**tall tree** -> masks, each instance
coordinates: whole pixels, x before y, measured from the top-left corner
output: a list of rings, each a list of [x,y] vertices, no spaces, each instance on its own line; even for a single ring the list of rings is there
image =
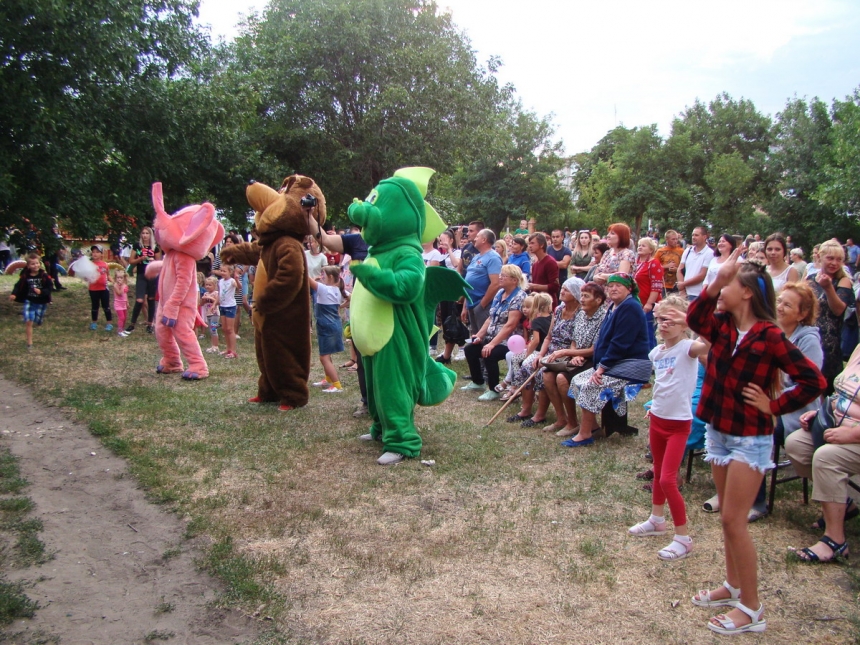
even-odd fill
[[[491,129],[511,90],[499,87],[494,75],[496,60],[486,69],[477,65],[468,39],[453,25],[450,15],[439,11],[435,3],[424,0],[273,0],[263,15],[252,17],[244,34],[238,38],[233,51],[235,73],[259,90],[261,123],[260,147],[279,161],[285,173],[292,170],[313,176],[325,190],[332,214],[343,213],[354,196],[363,197],[378,181],[404,165],[429,165],[441,172],[452,172],[460,160],[491,142]]]
[[[816,196],[826,205],[843,215],[857,216],[860,211],[860,87],[854,93],[843,101],[834,101],[832,113],[833,125],[830,135],[830,147],[822,157],[823,181],[816,192]]]

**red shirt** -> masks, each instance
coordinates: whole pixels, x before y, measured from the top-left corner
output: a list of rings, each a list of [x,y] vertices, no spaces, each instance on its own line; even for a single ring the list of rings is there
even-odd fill
[[[99,291],[107,289],[108,274],[109,270],[107,264],[101,260],[99,261],[92,261],[98,269],[99,275],[96,280],[89,284],[89,291]]]
[[[662,265],[655,257],[649,260],[640,264],[636,269],[634,278],[639,288],[639,297],[640,301],[643,306],[647,303],[650,296],[653,291],[657,292],[658,296],[654,303],[659,302],[662,298],[664,270]]]
[[[710,299],[705,291],[690,304],[686,320],[691,328],[713,344],[708,355],[706,372],[696,416],[712,425],[715,430],[735,436],[759,436],[773,434],[773,417],[800,409],[825,391],[826,381],[817,367],[794,345],[785,336],[779,327],[767,321],[759,321],[752,326],[736,349],[739,333],[732,315],[715,312],[717,299]],[[797,385],[770,402],[771,414],[765,414],[745,402],[742,394],[743,386],[754,382],[767,392],[771,383],[780,383],[778,372],[781,368]]]
[[[534,284],[545,285],[549,287],[547,292],[552,297],[553,303],[553,311],[558,304],[559,284],[558,264],[555,259],[546,254],[543,259],[531,265],[531,277],[530,282]]]

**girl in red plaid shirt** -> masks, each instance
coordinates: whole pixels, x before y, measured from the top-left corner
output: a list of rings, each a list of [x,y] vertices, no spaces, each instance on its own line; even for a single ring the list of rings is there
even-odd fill
[[[740,249],[736,249],[720,268],[715,279],[690,306],[687,319],[690,327],[711,343],[705,379],[696,415],[708,423],[706,460],[710,462],[719,497],[726,558],[726,581],[717,589],[700,591],[692,599],[693,604],[705,607],[731,606],[732,610],[711,618],[707,626],[716,633],[763,632],[767,626],[758,596],[756,548],[749,534],[747,517],[766,470],[772,468],[773,417],[801,408],[823,392],[826,382],[818,369],[784,335],[775,323],[775,297],[772,283],[764,267],[757,263],[737,264]],[[769,395],[778,391],[779,370],[789,375],[798,386],[772,399]],[[715,313],[718,303],[722,312]]]

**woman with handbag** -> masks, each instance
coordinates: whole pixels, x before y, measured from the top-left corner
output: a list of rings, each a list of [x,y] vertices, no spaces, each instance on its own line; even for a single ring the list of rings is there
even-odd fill
[[[593,431],[598,427],[597,416],[609,399],[619,416],[626,414],[627,402],[635,397],[641,389],[642,385],[650,380],[652,366],[648,358],[649,344],[644,311],[638,299],[638,287],[630,273],[621,272],[608,275],[606,289],[611,305],[603,321],[595,344],[593,360],[596,367],[581,373],[573,378],[569,392],[582,409],[582,421],[577,434],[561,444],[567,447],[582,447],[594,444]]]
[[[797,550],[797,555],[801,560],[812,563],[830,562],[848,555],[848,546],[845,536],[844,519],[856,516],[859,512],[848,497],[849,478],[860,473],[860,372],[860,345],[852,354],[844,370],[834,381],[835,393],[829,397],[825,397],[819,410],[805,412],[800,418],[801,430],[788,435],[785,440],[785,449],[798,475],[813,480],[812,500],[822,503],[823,518],[815,524],[826,532],[815,545]]]

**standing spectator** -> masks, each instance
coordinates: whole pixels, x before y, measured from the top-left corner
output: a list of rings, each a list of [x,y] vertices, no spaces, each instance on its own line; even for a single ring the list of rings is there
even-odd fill
[[[578,277],[584,279],[588,273],[592,262],[592,238],[588,230],[582,230],[572,239],[573,245],[569,268],[574,277]]]
[[[558,275],[559,285],[563,284],[567,280],[568,274],[568,269],[572,260],[572,253],[568,246],[564,244],[564,235],[560,229],[556,229],[551,232],[551,244],[547,250],[547,254],[551,256],[557,263],[559,276]]]
[[[806,280],[807,263],[804,260],[804,254],[803,249],[799,247],[795,247],[789,251],[789,256],[792,265],[797,272],[800,280]]]
[[[91,301],[91,313],[92,321],[90,327],[91,331],[98,328],[97,324],[99,311],[100,306],[104,311],[105,317],[107,323],[104,330],[109,332],[113,330],[112,319],[112,314],[110,304],[110,291],[108,290],[109,280],[109,270],[107,265],[103,260],[103,253],[102,248],[98,245],[91,246],[91,257],[98,270],[99,277],[89,284],[89,293]]]
[[[852,238],[848,238],[845,247],[846,254],[845,267],[846,271],[849,275],[853,275],[854,273],[860,265],[860,246],[855,245]]]
[[[508,264],[508,252],[506,243],[502,240],[497,240],[494,245],[494,248],[501,258],[503,264]]]
[[[785,240],[781,233],[774,233],[767,237],[765,241],[765,252],[768,264],[767,270],[772,280],[775,292],[779,292],[784,284],[788,282],[796,282],[800,279],[797,271],[787,262],[788,252]]]
[[[514,236],[528,236],[530,233],[528,229],[528,224],[527,220],[523,219],[520,222],[519,227],[514,232]]]
[[[637,265],[635,269],[634,278],[639,288],[639,299],[645,313],[646,324],[648,328],[649,350],[657,346],[654,312],[655,305],[662,299],[663,283],[663,267],[654,257],[657,247],[656,242],[649,237],[643,237],[639,242],[637,248],[638,252]]]
[[[666,232],[666,245],[657,250],[655,257],[661,264],[664,270],[664,286],[667,293],[676,293],[678,290],[676,285],[677,279],[677,272],[683,251],[679,241],[680,237],[677,231],[671,229]]]
[[[598,283],[605,285],[612,274],[619,273],[632,274],[636,259],[636,254],[630,249],[631,235],[629,227],[622,222],[610,225],[606,238],[606,242],[609,248],[603,255],[593,278]]]
[[[6,266],[10,263],[11,257],[11,249],[8,245],[5,235],[0,236],[0,273],[5,272]]]
[[[527,243],[525,239],[521,237],[515,237],[512,242],[513,251],[508,258],[508,263],[519,267],[528,281],[531,273],[531,260],[527,250]]]
[[[531,266],[531,276],[528,285],[529,292],[546,292],[553,298],[553,310],[558,304],[559,285],[558,280],[559,271],[557,262],[547,253],[547,241],[544,233],[534,233],[529,237],[528,248],[530,254],[537,259]]]
[[[680,292],[687,297],[688,301],[695,299],[702,292],[702,284],[707,274],[709,262],[713,257],[713,251],[707,244],[708,233],[706,227],[700,226],[693,229],[692,236],[692,245],[685,250],[677,272],[682,275],[682,280],[676,283]]]
[[[817,320],[824,357],[822,372],[827,381],[827,395],[833,394],[834,380],[843,369],[843,357],[841,347],[841,341],[845,310],[855,305],[855,297],[851,280],[846,273],[843,266],[844,258],[844,250],[838,242],[830,240],[821,244],[819,248],[821,270],[806,279],[812,287],[819,302],[819,311]]]
[[[146,266],[151,262],[159,258],[161,253],[155,242],[154,233],[152,227],[144,227],[141,231],[138,243],[133,245],[129,264],[136,267],[137,274],[135,288],[135,303],[132,313],[131,323],[126,328],[122,335],[126,336],[133,331],[143,306],[145,298],[147,302],[147,333],[153,333],[154,329],[153,322],[156,309],[155,301],[158,285],[158,277],[148,278],[145,275]]]
[[[725,233],[718,240],[714,252],[714,256],[710,261],[703,285],[703,289],[707,288],[707,285],[714,281],[721,265],[726,261],[737,246],[737,239],[732,235]]]
[[[44,257],[44,262],[53,283],[55,291],[61,291],[67,289],[61,285],[59,278],[59,271],[60,261],[65,258],[66,249],[62,246],[52,253]]]
[[[446,322],[450,316],[454,315],[459,318],[462,311],[462,304],[451,301],[442,301],[439,305],[440,315],[443,327],[443,339],[445,343],[444,351],[435,360],[444,364],[449,364],[452,359],[453,347],[459,344],[458,354],[452,360],[465,360],[465,355],[463,349],[465,339],[449,337],[445,336]],[[444,267],[455,271],[459,270],[461,251],[455,247],[455,234],[448,230],[439,235],[438,249],[444,258]]]
[[[463,309],[461,316],[462,321],[468,325],[472,334],[477,334],[488,318],[491,304],[500,287],[499,278],[502,267],[501,256],[494,250],[495,234],[491,229],[482,229],[475,235],[474,244],[478,254],[471,258],[466,273],[465,280],[469,285],[467,292],[470,300]],[[470,223],[470,233],[472,227]]]

